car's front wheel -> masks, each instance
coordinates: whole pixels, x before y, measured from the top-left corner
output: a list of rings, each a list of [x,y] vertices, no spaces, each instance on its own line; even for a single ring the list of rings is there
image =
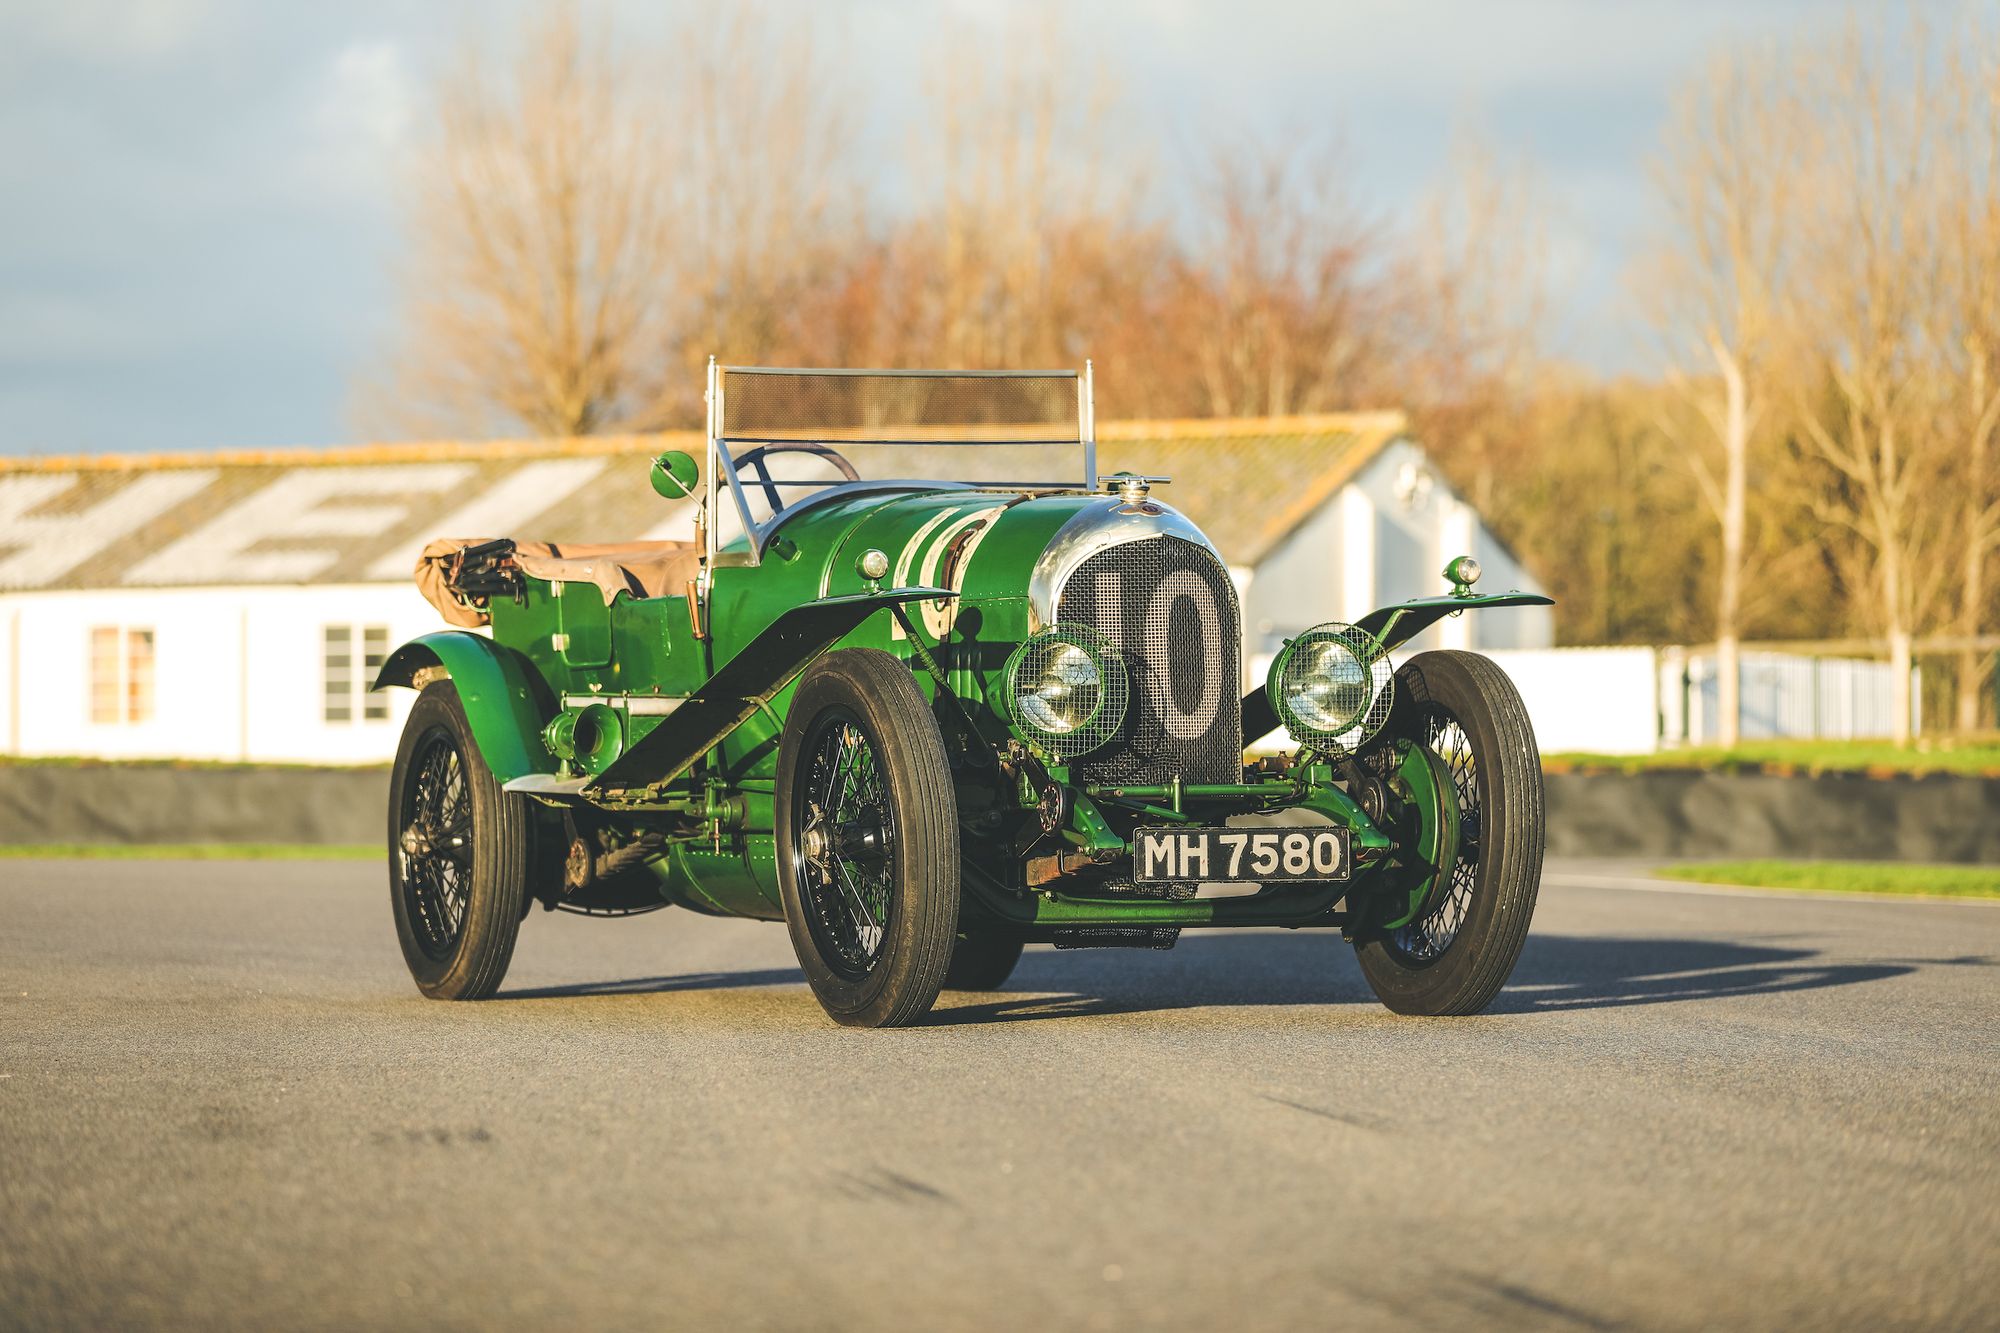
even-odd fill
[[[425,686],[410,713],[391,777],[388,837],[390,887],[396,927],[407,964],[421,992],[434,999],[467,1000],[492,996],[506,974],[527,902],[533,850],[532,820],[525,798],[504,792],[480,755],[454,685],[442,679]]]
[[[779,878],[788,925],[799,961],[818,1000],[834,1020],[851,1026],[902,1026],[916,1021],[931,1009],[943,985],[957,936],[959,901],[959,845],[955,795],[939,727],[907,664],[880,650],[855,648],[829,653],[806,671],[796,689],[780,749],[775,806]]]
[[[1397,699],[1389,730],[1433,755],[1450,782],[1439,784],[1437,816],[1454,822],[1454,853],[1413,919],[1365,934],[1355,945],[1362,972],[1382,1003],[1394,1012],[1417,1015],[1461,1015],[1479,1012],[1495,997],[1511,973],[1525,943],[1538,892],[1545,838],[1542,778],[1538,750],[1525,706],[1511,681],[1491,659],[1463,651],[1433,651],[1415,656],[1397,672]]]

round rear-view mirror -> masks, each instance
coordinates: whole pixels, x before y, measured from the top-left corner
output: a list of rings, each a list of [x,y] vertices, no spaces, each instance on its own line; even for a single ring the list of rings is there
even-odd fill
[[[654,461],[650,470],[650,479],[653,489],[667,499],[682,499],[693,495],[699,474],[698,465],[691,455],[678,449],[660,454]]]

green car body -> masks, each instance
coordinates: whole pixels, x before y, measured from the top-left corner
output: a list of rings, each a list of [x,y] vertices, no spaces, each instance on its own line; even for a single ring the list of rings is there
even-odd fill
[[[516,573],[506,594],[484,599],[492,635],[443,630],[402,645],[383,666],[377,688],[450,679],[484,764],[506,793],[533,809],[541,870],[528,892],[547,906],[616,913],[670,904],[705,913],[783,920],[777,810],[780,753],[802,671],[843,648],[877,649],[906,664],[944,740],[960,840],[959,929],[1025,942],[1168,945],[1182,926],[1336,927],[1357,938],[1411,921],[1452,873],[1461,833],[1448,764],[1390,724],[1354,755],[1329,745],[1250,763],[1244,748],[1278,725],[1264,688],[1242,692],[1236,597],[1222,558],[1193,525],[1136,479],[1112,478],[1107,487],[1028,487],[888,481],[831,487],[702,556],[694,584],[649,597]],[[1140,827],[1220,828],[1233,820],[1258,827],[1302,819],[1347,830],[1350,861],[1339,878],[1282,882],[1219,896],[1133,880],[1133,837]],[[1133,665],[1130,734],[1090,753],[1066,755],[1022,724],[1008,670],[1025,641],[1076,618],[1079,605]],[[1548,601],[1528,594],[1478,595],[1466,581],[1446,595],[1379,609],[1357,627],[1383,655],[1447,613]],[[655,465],[654,484],[668,496],[689,488],[684,456]],[[590,870],[625,847],[608,877]]]

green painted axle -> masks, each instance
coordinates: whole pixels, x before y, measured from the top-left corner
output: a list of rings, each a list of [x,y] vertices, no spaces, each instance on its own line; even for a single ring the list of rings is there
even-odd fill
[[[1245,796],[1256,797],[1267,796],[1278,797],[1294,795],[1297,789],[1290,783],[1257,783],[1253,784],[1186,784],[1178,787],[1168,784],[1114,786],[1092,785],[1084,787],[1086,793],[1093,796],[1147,800],[1173,799],[1177,793],[1182,797],[1198,799]]]

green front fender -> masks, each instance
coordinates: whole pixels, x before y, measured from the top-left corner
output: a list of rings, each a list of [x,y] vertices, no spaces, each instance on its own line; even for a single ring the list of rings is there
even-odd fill
[[[1356,622],[1357,627],[1380,643],[1384,650],[1393,650],[1438,621],[1469,609],[1553,605],[1553,599],[1543,595],[1511,591],[1502,593],[1485,594],[1466,592],[1413,599],[1373,610]],[[1281,722],[1268,696],[1266,684],[1259,684],[1240,700],[1242,732],[1245,745],[1252,745],[1278,728]]]
[[[1469,609],[1553,605],[1553,599],[1543,595],[1512,591],[1503,593],[1453,593],[1413,599],[1372,611],[1355,623],[1359,628],[1378,640],[1385,649],[1393,649],[1443,618]]]
[[[377,690],[393,686],[415,687],[417,674],[426,668],[441,667],[453,682],[482,756],[497,781],[503,783],[523,775],[555,772],[559,763],[542,742],[542,730],[557,709],[534,669],[521,653],[466,631],[436,631],[405,643],[387,658],[371,688]]]

